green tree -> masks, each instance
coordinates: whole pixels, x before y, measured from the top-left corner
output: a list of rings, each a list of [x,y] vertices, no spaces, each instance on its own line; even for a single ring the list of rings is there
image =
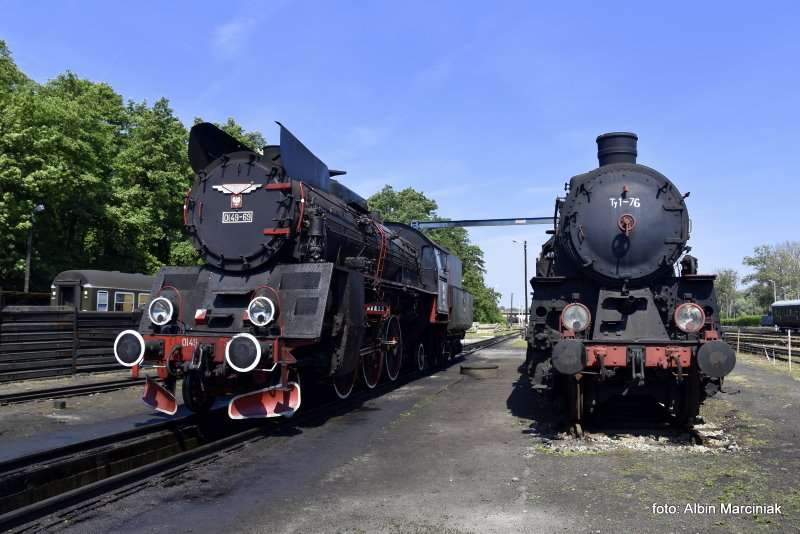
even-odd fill
[[[450,228],[425,231],[431,238],[458,256],[463,261],[463,285],[474,297],[475,321],[486,322],[501,322],[503,319],[498,306],[500,295],[497,291],[486,286],[484,278],[485,268],[482,249],[470,242],[467,231],[463,228]],[[413,220],[442,220],[436,213],[438,206],[436,202],[413,188],[406,188],[398,192],[388,185],[369,198],[368,203],[371,210],[377,213],[386,220],[408,224]]]
[[[28,230],[33,227],[32,289],[46,289],[55,274],[66,269],[92,268],[152,273],[165,264],[194,264],[199,259],[183,230],[181,206],[193,178],[187,155],[188,131],[174,115],[166,99],[158,100],[151,106],[144,102],[125,102],[108,84],[89,81],[69,72],[43,84],[32,81],[17,67],[5,43],[0,40],[0,251],[0,284],[5,288],[21,288]],[[265,143],[260,132],[247,132],[232,117],[219,126],[248,145],[259,150]],[[33,220],[33,208],[42,202],[47,208]]]
[[[753,255],[744,257],[743,263],[753,268],[753,272],[742,279],[746,283],[753,282],[761,287],[757,296],[759,304],[763,310],[767,310],[773,300],[773,281],[778,299],[800,292],[800,242],[788,241],[774,245],[762,245],[755,248]]]
[[[126,109],[126,121],[120,149],[114,162],[111,183],[113,191],[113,202],[107,207],[109,219],[114,223],[106,245],[102,263],[114,264],[118,269],[136,272],[153,272],[166,263],[193,264],[197,259],[182,233],[182,207],[184,196],[191,184],[192,176],[187,154],[187,130],[174,115],[167,100],[162,98],[149,107],[146,103],[130,102]]]
[[[113,196],[108,180],[124,118],[122,99],[109,85],[81,79],[69,72],[41,85],[30,82],[17,84],[5,95],[0,125],[0,187],[1,201],[0,234],[5,255],[0,265],[0,273],[10,286],[18,285],[24,269],[25,239],[32,222],[32,207],[39,203],[45,204],[46,210],[37,216],[34,232],[34,261],[37,268],[32,270],[32,286],[47,287],[54,274],[60,270],[94,265],[102,248],[101,232],[107,227],[105,208]]]
[[[383,189],[369,198],[368,203],[370,210],[378,213],[385,220],[408,224],[413,220],[431,220],[436,218],[437,203],[433,200],[429,199],[422,193],[412,188],[407,188],[396,192],[392,186],[386,185]]]
[[[714,284],[721,317],[729,317],[733,316],[735,302],[737,298],[737,287],[739,276],[735,270],[731,269],[722,269],[717,272]]]
[[[760,303],[761,295],[765,289],[762,285],[754,284],[741,290],[737,291],[734,306],[734,316],[747,315],[759,315],[766,311]]]
[[[0,107],[20,86],[32,83],[23,72],[17,67],[5,42],[6,41],[0,40]]]
[[[18,131],[18,108],[23,106],[25,97],[30,98],[31,82],[17,67],[4,41],[0,40],[0,248],[3,252],[0,256],[0,286],[13,287],[21,278],[20,250],[24,254],[24,237],[31,224],[31,215],[34,205],[29,199],[20,197],[20,190],[24,189],[20,183],[22,171],[13,150],[23,144]]]

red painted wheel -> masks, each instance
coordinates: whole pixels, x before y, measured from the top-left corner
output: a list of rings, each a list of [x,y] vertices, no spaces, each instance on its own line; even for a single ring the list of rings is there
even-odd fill
[[[386,374],[390,381],[394,381],[398,378],[402,364],[403,356],[403,347],[402,334],[399,319],[395,316],[391,316],[386,325],[383,343],[383,351],[385,355],[386,363]]]
[[[376,387],[380,381],[383,369],[384,359],[384,353],[378,346],[372,352],[362,357],[362,370],[365,384],[370,390]]]
[[[340,374],[335,374],[332,378],[333,389],[338,398],[343,399],[348,398],[353,390],[358,372],[358,366],[356,365],[351,372]]]

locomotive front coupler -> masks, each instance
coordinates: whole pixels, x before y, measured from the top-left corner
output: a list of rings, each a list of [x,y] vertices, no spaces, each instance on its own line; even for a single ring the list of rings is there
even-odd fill
[[[672,354],[669,356],[670,360],[675,362],[677,367],[677,373],[673,373],[676,378],[676,382],[679,383],[683,382],[684,375],[682,365],[679,356]]]
[[[192,359],[188,362],[184,363],[185,372],[196,371],[202,372],[209,368],[209,363],[213,361],[213,345],[205,344],[199,344],[193,352]]]
[[[628,392],[631,386],[636,385],[640,387],[644,386],[645,382],[645,348],[640,345],[629,345],[627,349],[628,360],[631,368],[631,380],[625,387],[622,393],[624,397]]]
[[[609,369],[605,367],[605,356],[601,354],[597,354],[597,359],[599,363],[600,369],[598,374],[599,376],[599,381],[603,381],[607,378],[613,377],[617,372],[613,369]]]

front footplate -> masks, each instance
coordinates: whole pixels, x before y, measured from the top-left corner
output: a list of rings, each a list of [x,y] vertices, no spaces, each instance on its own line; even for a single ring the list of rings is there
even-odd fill
[[[290,382],[285,386],[275,386],[236,396],[229,402],[228,412],[230,419],[266,418],[282,416],[291,417],[301,405],[300,385],[295,382]]]
[[[144,393],[142,397],[143,402],[157,411],[170,415],[174,415],[177,411],[177,402],[173,393],[159,384],[148,376],[145,376],[145,384]]]

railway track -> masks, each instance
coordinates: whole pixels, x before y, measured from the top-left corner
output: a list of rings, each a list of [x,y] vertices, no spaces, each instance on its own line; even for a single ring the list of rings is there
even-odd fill
[[[47,529],[49,524],[34,522],[56,512],[62,512],[57,521],[116,500],[148,484],[148,477],[187,469],[197,462],[250,442],[261,440],[290,427],[317,422],[351,410],[364,402],[408,383],[419,376],[417,372],[406,372],[394,382],[383,383],[372,390],[361,390],[342,401],[314,403],[291,419],[256,421],[229,421],[225,409],[217,409],[203,418],[193,415],[26,456],[0,463],[0,531],[24,527],[25,532]],[[454,360],[518,337],[518,332],[472,343]]]
[[[789,361],[789,336],[785,333],[780,332],[767,328],[754,328],[744,329],[727,328],[723,330],[722,338],[738,351],[762,356],[766,355],[771,358],[784,361]],[[793,363],[800,363],[800,332],[792,335],[792,354],[791,358]]]
[[[35,400],[72,397],[77,396],[108,392],[143,384],[145,379],[124,378],[124,379],[93,383],[35,390],[0,395],[0,406],[5,405],[21,403]]]
[[[0,394],[0,406],[45,399],[65,398],[113,391],[143,384],[144,378],[126,378],[117,380],[87,384],[66,386],[5,394]],[[483,340],[465,346],[461,354],[469,354],[477,346],[484,342],[496,342],[497,337]],[[504,340],[507,336],[498,336]]]

